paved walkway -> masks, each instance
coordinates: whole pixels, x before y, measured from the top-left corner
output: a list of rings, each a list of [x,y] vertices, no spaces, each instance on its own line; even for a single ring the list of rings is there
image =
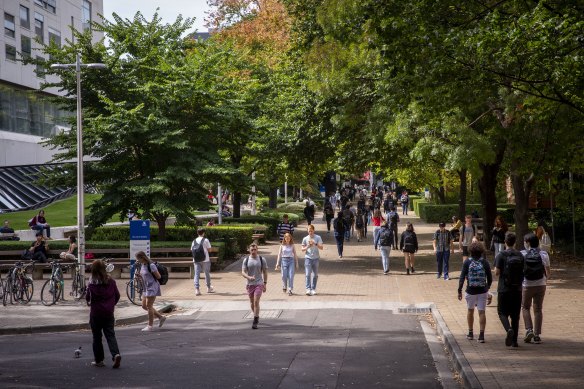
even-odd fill
[[[262,299],[265,308],[299,309],[313,305],[336,307],[355,302],[363,302],[363,307],[378,306],[392,307],[407,304],[426,306],[434,302],[481,384],[485,388],[580,387],[584,376],[584,357],[580,327],[584,319],[584,271],[559,267],[552,262],[552,278],[549,282],[544,307],[543,343],[539,345],[520,343],[519,349],[510,349],[504,346],[504,332],[496,314],[496,298],[487,311],[486,344],[466,340],[466,305],[457,300],[456,293],[462,257],[457,252],[451,259],[451,281],[436,279],[435,260],[432,254],[431,235],[438,227],[422,223],[416,215],[401,216],[400,233],[408,220],[414,224],[421,246],[416,258],[416,274],[408,276],[404,272],[403,257],[400,252],[391,252],[390,275],[383,275],[379,253],[373,250],[371,230],[366,241],[358,243],[353,239],[346,245],[343,259],[338,258],[333,236],[325,231],[326,227],[322,221],[316,220],[317,234],[322,236],[326,246],[322,253],[317,296],[305,296],[302,259],[295,280],[295,296],[288,296],[282,292],[279,272],[273,271],[278,244],[274,242],[261,246],[260,253],[268,259],[270,274],[268,291]],[[192,280],[172,280],[164,288],[161,303],[179,302],[190,307],[209,310],[236,309],[240,306],[247,307],[247,297],[244,293],[244,281],[240,274],[240,262],[223,271],[212,273],[213,283],[217,293],[207,295],[202,287],[203,296],[195,297]],[[0,330],[17,327],[16,312],[25,309],[40,313],[35,324],[42,325],[47,312],[58,312],[55,307],[0,307]],[[75,313],[71,312],[62,321],[87,318],[87,308],[79,308]],[[298,244],[304,234],[302,226],[294,235]],[[120,307],[118,315],[132,316],[124,312],[134,307]],[[497,290],[495,282],[491,290]]]

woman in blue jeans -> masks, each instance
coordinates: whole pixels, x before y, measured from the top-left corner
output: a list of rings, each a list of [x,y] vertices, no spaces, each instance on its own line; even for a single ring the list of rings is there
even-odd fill
[[[283,287],[283,292],[293,296],[293,284],[295,271],[298,267],[298,260],[295,249],[292,236],[290,233],[285,233],[280,247],[275,268],[275,270],[279,270],[281,264],[281,268]]]
[[[345,224],[343,220],[343,212],[338,212],[337,217],[333,222],[334,235],[336,242],[339,258],[342,258],[344,245],[345,228]]]

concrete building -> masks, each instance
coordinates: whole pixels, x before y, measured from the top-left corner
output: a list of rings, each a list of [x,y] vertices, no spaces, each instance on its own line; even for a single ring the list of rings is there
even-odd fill
[[[51,150],[43,147],[38,142],[68,128],[64,118],[75,113],[64,112],[47,98],[52,94],[57,94],[57,90],[38,91],[42,82],[49,81],[34,65],[25,65],[18,60],[23,56],[44,57],[37,39],[46,43],[52,40],[60,45],[72,39],[72,26],[77,30],[90,29],[90,22],[99,20],[98,14],[103,14],[103,0],[0,0],[0,15],[3,19],[4,31],[0,35],[0,167],[44,164],[52,158]],[[103,33],[94,31],[93,36],[96,42],[103,38]]]

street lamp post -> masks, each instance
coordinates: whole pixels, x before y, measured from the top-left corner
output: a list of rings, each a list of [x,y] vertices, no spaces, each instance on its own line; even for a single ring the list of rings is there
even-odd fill
[[[78,235],[78,262],[80,266],[80,273],[85,275],[85,244],[84,221],[84,185],[83,164],[82,131],[82,115],[81,92],[81,68],[86,68],[105,69],[106,65],[102,63],[93,63],[85,64],[81,63],[81,56],[79,52],[76,55],[76,62],[72,64],[52,64],[51,69],[69,69],[74,68],[76,73],[77,116],[77,198],[77,213]],[[83,282],[85,278],[82,276]]]

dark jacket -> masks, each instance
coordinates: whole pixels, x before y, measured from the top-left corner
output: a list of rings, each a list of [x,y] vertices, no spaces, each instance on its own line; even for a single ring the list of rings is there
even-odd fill
[[[120,294],[114,279],[108,278],[107,284],[103,284],[89,283],[87,292],[86,299],[91,308],[90,313],[90,317],[98,317],[102,318],[107,317],[113,317],[115,306],[118,302],[120,298]]]
[[[414,232],[407,230],[406,230],[401,234],[400,245],[400,250],[402,250],[405,252],[413,253],[418,251],[418,245],[417,236]],[[410,236],[412,238],[408,240],[413,240],[413,247],[405,244],[406,239]]]

